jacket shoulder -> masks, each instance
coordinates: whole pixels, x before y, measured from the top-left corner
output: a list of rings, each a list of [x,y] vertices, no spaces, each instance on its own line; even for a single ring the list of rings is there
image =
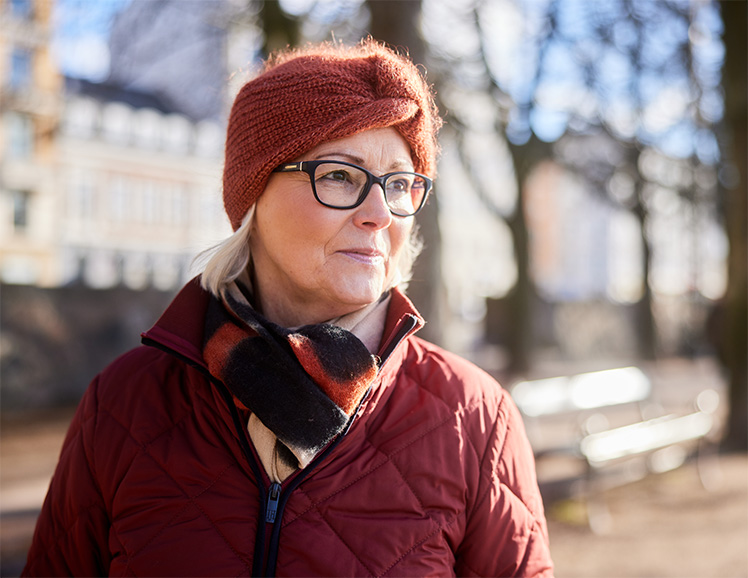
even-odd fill
[[[127,428],[130,436],[139,441],[144,442],[194,411],[195,396],[206,390],[204,377],[198,370],[182,360],[150,346],[140,346],[120,356],[107,366],[96,378],[97,388],[98,411]]]
[[[411,340],[411,348],[403,365],[403,374],[398,381],[398,388],[416,390],[421,394],[411,395],[420,399],[433,419],[453,420],[457,427],[470,442],[476,456],[491,473],[502,472],[502,482],[519,495],[524,494],[524,488],[537,489],[532,452],[526,436],[522,418],[510,394],[489,374],[471,362],[440,347],[420,339]],[[532,511],[541,511],[534,494],[526,500],[522,495],[522,502],[531,502]],[[522,471],[521,475],[515,476],[518,466]],[[397,399],[409,395],[404,391]]]
[[[404,372],[419,390],[428,392],[428,397],[437,399],[454,413],[457,429],[475,453],[462,454],[462,464],[473,464],[473,475],[467,475],[469,491],[467,526],[458,554],[457,571],[485,575],[550,575],[552,568],[548,546],[548,536],[542,500],[538,488],[532,449],[527,439],[520,414],[510,395],[492,376],[469,361],[421,339],[413,338]],[[504,541],[506,547],[486,550],[485,542],[498,544]],[[497,503],[505,504],[503,511],[498,514],[492,506]]]
[[[453,409],[474,407],[478,405],[488,406],[495,412],[508,397],[508,393],[491,375],[468,360],[420,338],[415,337],[410,339],[410,346],[404,366],[406,374],[417,382],[418,386],[429,391]]]

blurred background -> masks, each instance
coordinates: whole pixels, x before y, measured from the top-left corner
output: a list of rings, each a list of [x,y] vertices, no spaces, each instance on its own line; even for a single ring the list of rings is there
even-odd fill
[[[72,411],[92,377],[117,355],[136,345],[179,288],[196,273],[195,257],[230,234],[220,195],[224,131],[231,99],[271,50],[318,40],[354,42],[368,34],[401,49],[425,68],[445,121],[435,194],[419,219],[426,246],[408,292],[428,321],[422,336],[475,361],[514,392],[519,383],[537,393],[550,382],[622,367],[637,367],[648,381],[635,419],[619,411],[628,401],[563,403],[546,416],[524,409],[549,516],[558,576],[748,576],[748,451],[746,183],[748,108],[746,78],[746,2],[737,0],[0,0],[0,440],[0,552],[3,576],[17,574]],[[653,408],[662,414],[710,414],[710,427],[682,455],[708,442],[717,455],[708,484],[686,457],[638,476],[619,475],[604,499],[611,524],[592,526],[590,491],[577,488],[601,464],[542,461],[545,439],[578,439],[590,433],[589,418],[606,419],[604,430],[653,417]],[[706,390],[717,393],[708,410],[692,403]]]

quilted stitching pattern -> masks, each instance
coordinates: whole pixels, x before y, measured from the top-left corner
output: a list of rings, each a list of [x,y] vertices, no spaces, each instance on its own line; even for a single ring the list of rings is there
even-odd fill
[[[371,398],[377,409],[366,408],[347,436],[323,465],[314,470],[290,498],[284,514],[277,570],[279,576],[309,575],[400,576],[510,574],[548,565],[541,506],[536,488],[526,488],[528,473],[506,465],[505,458],[523,450],[508,441],[514,417],[502,391],[480,371],[414,338],[400,349],[408,358],[399,372],[386,374],[382,388]],[[88,397],[100,396],[93,430],[84,436],[92,445],[86,457],[92,475],[101,482],[101,499],[112,522],[108,545],[112,552],[111,575],[250,575],[258,517],[258,491],[226,412],[199,371],[155,350],[141,349],[115,365],[113,376],[127,368],[125,378],[109,381],[105,373],[100,391],[94,388]],[[80,549],[80,535],[64,533],[47,539],[61,548]],[[138,387],[138,395],[121,396],[121,387]],[[526,567],[510,567],[505,561],[525,558]],[[88,487],[95,488],[94,478],[89,475]]]
[[[391,572],[395,575],[424,575],[412,568],[403,571],[401,564],[411,555],[423,557],[421,550],[427,543],[429,549],[438,552],[442,575],[452,573],[452,547],[457,540],[465,510],[464,498],[451,498],[464,495],[465,479],[460,475],[461,467],[448,472],[443,467],[444,457],[458,455],[465,450],[471,455],[463,460],[477,466],[479,458],[472,443],[464,444],[460,436],[448,435],[458,425],[463,412],[454,413],[447,403],[434,393],[418,388],[413,380],[402,375],[397,387],[411,392],[412,400],[398,398],[397,402],[391,401],[383,411],[377,429],[369,431],[369,439],[362,439],[363,447],[356,446],[357,461],[371,465],[350,482],[330,492],[330,480],[321,478],[324,473],[314,474],[302,489],[311,504],[301,515],[307,514],[312,507],[319,513],[319,517],[365,570],[365,575],[384,576]],[[413,404],[429,410],[422,420],[404,419],[400,412],[412,413]],[[282,533],[288,537],[292,523],[297,524],[299,518],[287,519]],[[328,492],[315,502],[308,494],[315,491]],[[463,410],[469,412],[479,405],[478,400]],[[355,425],[350,434],[355,443],[358,439]],[[336,464],[334,458],[325,469],[335,470]],[[350,513],[347,517],[338,515],[340,509]],[[286,569],[293,576],[293,565]],[[351,464],[347,464],[349,476]]]

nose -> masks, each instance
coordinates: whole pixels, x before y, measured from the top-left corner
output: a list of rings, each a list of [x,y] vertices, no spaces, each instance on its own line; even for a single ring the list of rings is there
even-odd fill
[[[360,226],[377,230],[386,228],[391,224],[393,217],[385,198],[384,191],[380,184],[374,183],[368,193],[362,204],[357,207],[354,217],[356,224]]]

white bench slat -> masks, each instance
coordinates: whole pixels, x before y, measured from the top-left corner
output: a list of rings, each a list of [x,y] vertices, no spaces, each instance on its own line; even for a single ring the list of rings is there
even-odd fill
[[[707,435],[712,429],[714,418],[710,413],[700,411],[680,417],[671,415],[588,435],[580,442],[580,452],[593,465],[600,465],[613,460],[644,453],[687,441],[698,439]]]
[[[651,382],[641,369],[632,366],[593,372],[581,373],[570,377],[564,376],[517,383],[511,390],[512,397],[523,414],[529,417],[537,417],[643,401],[649,397],[651,390]]]

